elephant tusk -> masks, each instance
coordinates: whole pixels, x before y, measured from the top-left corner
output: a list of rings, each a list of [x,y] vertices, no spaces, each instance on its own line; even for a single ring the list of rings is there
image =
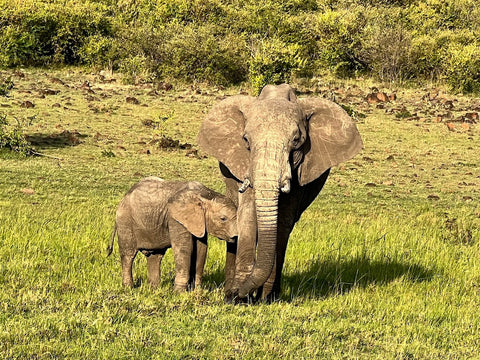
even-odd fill
[[[286,180],[286,182],[285,180],[281,189],[282,192],[285,193],[289,193],[290,191],[290,181]]]
[[[249,179],[247,178],[245,178],[244,182],[242,184],[239,189],[240,194],[241,193],[244,193],[250,185],[251,183]]]

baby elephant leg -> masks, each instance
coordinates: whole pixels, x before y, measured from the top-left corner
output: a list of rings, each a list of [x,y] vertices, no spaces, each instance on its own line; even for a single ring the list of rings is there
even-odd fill
[[[133,262],[137,253],[137,251],[133,251],[135,252],[130,252],[122,253],[121,255],[122,277],[122,282],[124,286],[133,287],[133,277],[132,272]]]
[[[200,286],[202,282],[202,277],[206,259],[207,249],[207,242],[206,237],[201,239],[196,239],[194,248],[192,252],[191,265],[190,278],[191,288],[193,289]]]
[[[193,249],[192,237],[189,233],[185,235],[172,241],[172,249],[174,254],[175,268],[175,279],[174,290],[178,292],[182,292],[187,290],[188,284],[190,277],[191,261]]]
[[[147,272],[148,280],[149,284],[153,287],[157,287],[159,283],[161,275],[161,264],[163,257],[165,253],[165,249],[153,252],[147,257]]]

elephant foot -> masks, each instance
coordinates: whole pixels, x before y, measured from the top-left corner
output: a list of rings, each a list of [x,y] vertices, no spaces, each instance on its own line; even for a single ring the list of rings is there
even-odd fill
[[[234,304],[235,302],[235,298],[238,297],[238,290],[227,290],[229,291],[225,291],[224,299],[224,303],[229,304]]]
[[[280,293],[275,292],[271,292],[265,296],[262,295],[261,299],[258,301],[268,304],[274,303],[280,301]]]
[[[183,284],[181,285],[175,284],[174,287],[174,291],[177,293],[182,293],[187,291],[187,287],[186,283],[184,286]]]
[[[233,290],[228,292],[226,292],[224,297],[224,301],[226,304],[243,305],[251,305],[255,303],[256,302],[256,298],[252,296],[249,295],[245,297],[239,297],[238,292],[238,290],[233,291]]]

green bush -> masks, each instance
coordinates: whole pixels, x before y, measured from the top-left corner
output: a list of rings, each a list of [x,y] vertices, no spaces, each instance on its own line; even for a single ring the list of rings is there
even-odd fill
[[[476,88],[477,74],[476,56],[470,49],[478,44],[480,9],[476,0],[338,0],[268,0],[264,1],[244,0],[126,0],[119,1],[107,0],[27,0],[23,1],[3,0],[0,4],[0,67],[77,64],[118,69],[125,73],[128,81],[164,79],[177,79],[183,81],[200,81],[226,85],[249,81],[255,92],[265,84],[287,81],[294,76],[308,77],[328,72],[343,78],[363,74],[390,81],[410,79],[444,80],[454,88],[472,92]],[[456,50],[469,45],[469,53],[461,54]]]
[[[0,36],[0,47],[2,45],[1,66],[40,65],[46,65],[54,63],[61,64],[75,64],[81,61],[80,51],[88,37],[97,34],[108,36],[112,30],[108,17],[105,16],[106,8],[98,4],[88,2],[80,3],[72,0],[59,3],[28,0],[21,3],[10,1],[4,2],[0,14],[0,23],[4,30]]]
[[[376,77],[382,80],[395,81],[401,80],[409,77],[413,70],[409,55],[411,47],[412,36],[408,30],[404,15],[398,8],[379,8],[368,11],[368,19],[361,35],[361,46],[358,51],[359,57],[363,63],[367,65],[372,74]]]
[[[231,34],[221,34],[218,27],[214,25],[198,25],[194,24],[184,25],[174,23],[152,30],[147,27],[124,33],[124,52],[136,54],[134,58],[123,58],[121,68],[132,76],[136,72],[143,70],[144,75],[154,78],[172,78],[184,81],[193,81],[208,82],[225,85],[239,82],[245,79],[246,69],[245,52],[246,48],[242,36],[235,36]]]
[[[312,34],[316,40],[316,55],[314,59],[317,69],[328,69],[337,76],[346,77],[354,75],[356,72],[365,70],[367,66],[358,56],[362,31],[366,24],[365,10],[361,6],[347,10],[335,11],[329,10],[317,15],[316,21],[314,25],[314,33]]]
[[[268,84],[277,84],[289,81],[292,74],[306,66],[305,65],[306,59],[302,57],[300,50],[300,46],[296,44],[285,44],[280,40],[275,38],[267,41],[257,41],[252,47],[252,56],[249,62],[249,80],[255,94],[258,94],[263,87]]]
[[[26,138],[25,134],[24,134],[22,125],[17,120],[17,124],[12,124],[7,121],[7,116],[0,116],[0,149],[5,149],[14,151],[20,153],[24,155],[28,155],[32,154],[33,149],[30,143]]]
[[[467,44],[467,45],[455,43],[449,46],[448,51],[448,61],[446,71],[446,80],[453,90],[465,92],[471,92],[480,93],[480,43],[475,43]]]

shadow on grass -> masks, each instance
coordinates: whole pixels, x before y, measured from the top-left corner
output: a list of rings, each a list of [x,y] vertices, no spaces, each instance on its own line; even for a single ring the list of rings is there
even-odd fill
[[[298,297],[317,298],[323,298],[331,295],[335,295],[347,293],[354,288],[365,288],[371,285],[385,285],[397,279],[401,278],[406,281],[413,282],[417,282],[430,281],[434,275],[433,271],[417,264],[405,263],[387,259],[381,261],[377,260],[371,260],[365,257],[359,257],[346,260],[341,260],[337,261],[331,260],[324,261],[316,260],[311,263],[306,270],[302,270],[288,274],[282,275],[282,298],[287,301]]]
[[[83,142],[84,138],[88,137],[88,135],[81,134],[77,131],[64,130],[63,132],[55,134],[43,134],[37,133],[27,136],[26,139],[31,143],[33,147],[37,149],[56,148],[61,148],[66,147],[75,146]]]
[[[308,298],[323,298],[334,295],[345,294],[355,288],[365,288],[371,285],[384,285],[401,278],[409,282],[419,282],[430,281],[434,276],[435,272],[418,264],[404,263],[387,259],[381,261],[377,260],[370,260],[364,256],[336,261],[332,260],[323,261],[318,259],[311,262],[305,270],[300,270],[289,273],[283,273],[281,297],[283,301],[290,301],[299,297]],[[225,279],[223,269],[217,269],[213,272],[204,274],[203,286],[211,290],[216,288],[223,287]]]

